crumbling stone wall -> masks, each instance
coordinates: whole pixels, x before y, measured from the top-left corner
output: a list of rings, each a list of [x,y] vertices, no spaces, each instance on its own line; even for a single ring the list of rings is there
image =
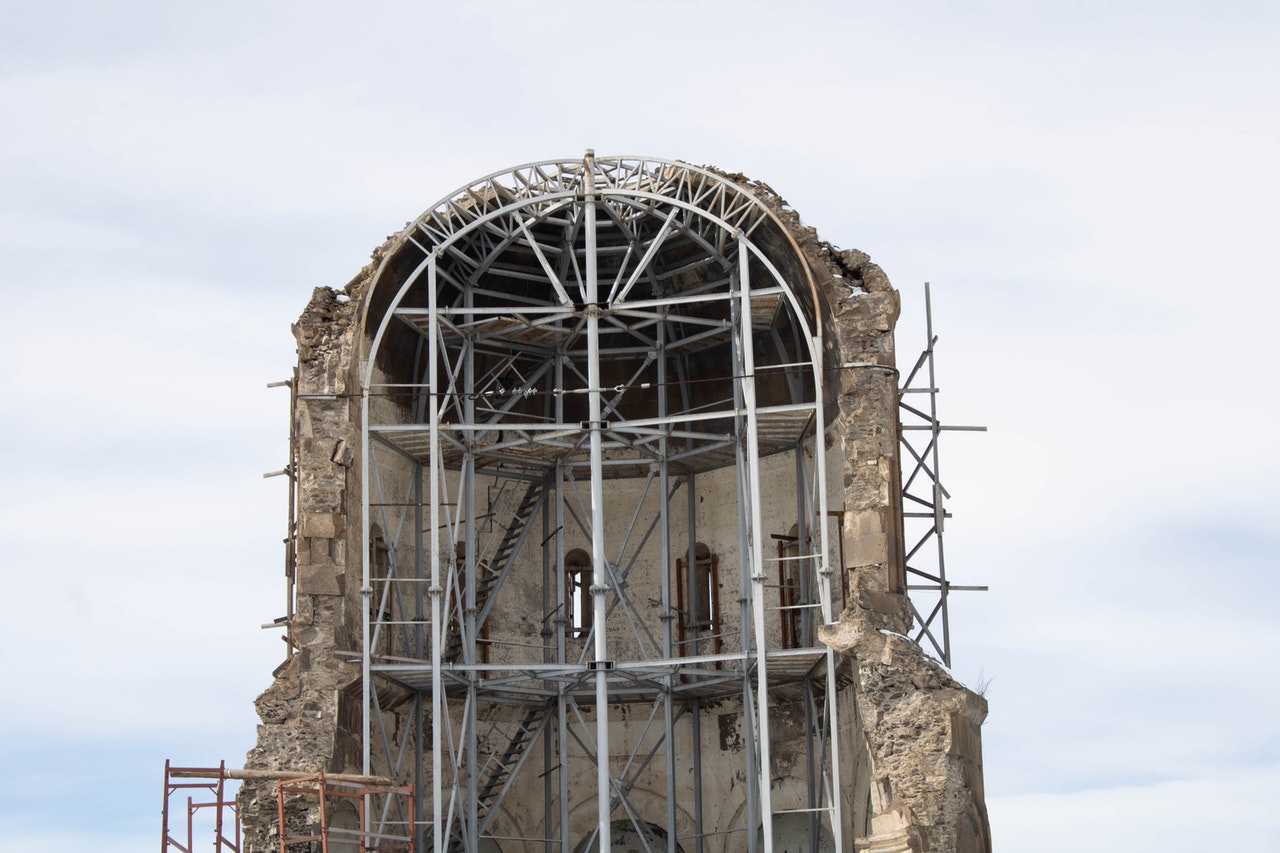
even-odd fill
[[[358,396],[353,398],[351,378],[358,307],[375,267],[369,266],[340,294],[328,288],[317,288],[293,331],[298,343],[299,364],[293,387],[295,420],[291,426],[296,460],[295,481],[298,529],[293,531],[296,553],[294,584],[296,609],[288,635],[294,650],[273,674],[274,682],[255,702],[260,719],[257,744],[248,754],[245,767],[257,770],[285,770],[299,773],[359,771],[358,731],[339,725],[341,700],[359,676],[359,665],[345,662],[340,653],[358,648],[360,618],[358,589],[361,571],[359,544],[354,545],[349,516],[352,492],[358,495],[358,481],[352,474],[359,444]],[[239,796],[246,852],[255,853],[279,850],[277,807],[274,782],[245,782]],[[294,801],[286,817],[292,834],[301,834],[319,822],[314,803]]]
[[[987,714],[986,701],[959,683],[905,635],[913,622],[906,592],[902,529],[897,384],[892,335],[899,312],[899,299],[882,270],[860,251],[824,252],[833,262],[827,270],[836,274],[825,284],[834,312],[845,369],[841,371],[840,412],[830,438],[844,443],[845,532],[850,595],[837,627],[822,631],[822,640],[852,661],[857,673],[856,701],[872,764],[873,810],[870,835],[859,842],[861,849],[887,853],[895,851],[963,853],[989,853],[991,846],[982,785],[980,727]]]
[[[983,790],[980,727],[988,712],[985,700],[952,678],[943,666],[905,636],[913,624],[906,588],[903,542],[898,423],[898,377],[893,335],[901,303],[886,274],[863,251],[838,249],[825,242],[766,184],[750,186],[786,225],[798,243],[830,305],[840,354],[839,415],[829,427],[827,440],[843,445],[846,563],[850,593],[837,627],[822,630],[822,640],[850,660],[856,672],[856,707],[871,760],[872,807],[870,835],[856,841],[859,849],[884,853],[990,853],[991,843]]]

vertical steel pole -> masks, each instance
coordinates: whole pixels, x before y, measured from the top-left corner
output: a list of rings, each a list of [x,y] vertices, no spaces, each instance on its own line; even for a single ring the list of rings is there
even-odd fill
[[[747,460],[750,478],[748,496],[749,525],[747,532],[751,567],[753,620],[756,654],[759,772],[761,821],[764,853],[773,853],[771,795],[771,769],[768,710],[767,649],[765,618],[765,574],[762,542],[763,526],[761,505],[760,458],[757,405],[755,388],[753,338],[751,322],[751,287],[749,269],[750,254],[745,236],[738,235],[738,276],[740,307],[739,318],[742,347],[743,374],[740,378],[747,423]]]
[[[415,520],[414,541],[414,642],[413,657],[421,662],[427,652],[424,632],[425,608],[424,585],[426,581],[424,555],[424,490],[422,461],[417,461],[414,467],[414,516]],[[425,748],[422,692],[417,691],[412,708],[413,718],[414,762],[413,813],[415,817],[425,815],[424,766]],[[417,850],[425,849],[425,838],[421,828],[411,822],[409,833]],[[434,421],[435,410],[432,404],[426,410]],[[433,398],[429,396],[429,402],[433,404]]]
[[[440,575],[440,462],[439,413],[441,406],[438,377],[439,373],[439,335],[436,270],[436,257],[434,253],[428,265],[429,345],[428,392],[430,541],[431,670],[432,806],[432,851],[443,851],[443,806],[442,761],[443,744],[442,719],[446,706],[441,668],[444,632],[443,591]]]
[[[557,685],[557,732],[559,800],[559,833],[562,851],[569,851],[569,749],[567,686],[563,678]],[[563,665],[567,660],[566,635],[569,625],[565,615],[567,605],[564,574],[564,528],[565,518],[564,495],[564,463],[561,457],[556,462],[556,567],[561,574],[557,581],[557,616],[555,620],[557,647],[557,662]],[[563,356],[557,356],[557,387],[561,389],[563,378]],[[559,402],[558,422],[563,422],[563,406]]]
[[[462,468],[465,544],[465,562],[461,574],[466,578],[463,617],[463,635],[462,652],[464,663],[474,665],[478,662],[477,647],[476,592],[479,576],[476,508],[477,504],[475,476],[476,432],[468,429],[466,437],[466,452]],[[467,849],[474,850],[478,842],[478,775],[479,771],[477,715],[478,693],[478,672],[472,668],[466,672],[468,699],[464,713],[463,734],[466,752],[466,771],[465,832]],[[475,424],[476,357],[474,344],[467,346],[464,368],[464,419],[467,424]],[[464,295],[466,307],[474,307],[474,294],[469,286]],[[468,324],[474,320],[474,315],[468,313],[463,317]]]
[[[164,780],[164,797],[162,805],[162,836],[161,853],[166,853],[169,846],[169,803],[171,791],[170,784],[170,760],[166,759],[165,763]]]
[[[744,415],[743,383],[740,378],[746,372],[742,356],[743,342],[741,334],[741,304],[739,298],[732,298],[729,304],[731,316],[733,351],[733,382],[735,417],[735,477],[739,567],[739,630],[743,664],[742,709],[745,743],[744,756],[746,788],[745,805],[748,853],[757,853],[759,845],[755,828],[759,819],[759,756],[757,748],[756,704],[751,686],[747,657],[752,650],[751,563],[748,531],[751,488],[745,442],[746,425]],[[739,276],[735,274],[731,280],[731,287],[739,287]]]
[[[821,760],[814,745],[817,717],[812,698],[810,681],[806,678],[804,685],[804,703],[806,771],[806,801],[810,849],[816,850],[820,819],[817,810],[820,806],[818,778],[821,772]],[[797,442],[795,453],[795,473],[797,512],[797,554],[811,554],[816,543],[810,523],[809,481],[804,463],[803,440]],[[818,581],[810,582],[811,571],[819,562],[812,559],[799,560],[796,566],[797,574],[801,581],[801,601],[807,605],[812,603],[812,592]],[[806,607],[801,618],[801,643],[808,648],[816,643],[816,632],[813,624],[812,609]],[[822,442],[815,439],[815,455],[821,451]],[[815,458],[815,466],[821,463]]]
[[[810,503],[808,499],[809,484],[804,463],[803,444],[803,440],[797,442],[795,453],[796,470],[795,475],[797,511],[796,557],[809,554],[816,545],[810,520]],[[816,559],[798,559],[795,565],[795,575],[799,583],[799,600],[791,603],[812,604],[814,591],[819,582],[814,567],[820,564]],[[796,613],[793,623],[800,626],[800,641],[802,646],[811,647],[815,641],[812,609],[808,608]],[[815,442],[816,448],[821,446],[821,442]]]
[[[691,700],[692,705],[691,724],[694,799],[695,853],[704,853],[704,823],[702,777],[702,739],[701,734],[702,708],[700,700],[696,697]],[[697,513],[696,478],[691,471],[687,476],[687,512],[688,546],[685,579],[686,587],[691,587],[696,564]],[[685,656],[688,645],[681,647],[680,655]],[[685,399],[684,404],[686,409],[690,408],[690,402]],[[682,392],[687,391],[687,383],[682,383]],[[686,595],[685,601],[689,602],[690,598]]]
[[[369,493],[370,487],[370,454],[369,413],[370,397],[368,383],[373,371],[371,364],[361,390],[361,575],[360,599],[361,603],[361,673],[362,715],[361,728],[362,774],[372,775],[371,754],[371,719],[373,707],[371,684],[371,660],[369,608],[372,596],[370,577],[371,530]]]
[[[671,596],[671,573],[673,566],[671,558],[670,515],[670,489],[668,455],[668,439],[664,434],[659,440],[659,486],[661,502],[659,506],[660,548],[662,657],[668,661],[673,660]],[[676,679],[674,665],[668,665],[663,703],[666,775],[666,815],[667,853],[676,853],[677,842],[673,691]],[[665,420],[667,414],[666,323],[659,323],[657,329],[657,356],[658,416]]]
[[[564,459],[560,456],[555,463],[555,488],[556,492],[555,517],[556,616],[553,622],[555,634],[557,663],[564,665],[567,659],[566,633],[569,628],[564,571],[565,551],[565,472]],[[562,678],[557,685],[557,747],[559,768],[557,774],[559,797],[559,836],[562,853],[569,850],[569,747],[567,685]],[[560,350],[555,357],[555,387],[563,390],[565,377],[564,371],[565,353]],[[564,402],[563,393],[555,397],[556,423],[564,424]]]
[[[541,634],[543,641],[543,664],[549,664],[553,662],[554,648],[552,644],[554,639],[550,621],[553,613],[553,580],[552,563],[553,559],[552,528],[552,509],[548,495],[541,515],[542,525],[542,571],[543,577]],[[550,832],[554,821],[553,809],[555,800],[553,792],[553,745],[549,730],[542,738],[543,762],[543,829],[542,833],[544,853],[551,853],[554,847]],[[549,411],[550,405],[544,404],[544,415]],[[544,712],[550,713],[549,701]],[[544,687],[551,682],[542,681]]]
[[[298,531],[297,521],[298,503],[299,448],[298,435],[298,370],[295,366],[291,379],[287,384],[290,394],[288,494],[288,536],[286,548],[286,647],[288,656],[292,656],[296,649],[293,633],[296,591]]]
[[[821,317],[814,321],[814,334],[811,338],[815,394],[814,471],[818,505],[814,523],[819,531],[820,549],[818,579],[823,624],[832,624],[835,620],[831,582],[832,570],[830,563],[832,549],[830,543],[827,483],[827,452],[825,446],[825,395],[824,346]],[[827,704],[827,737],[830,760],[831,783],[829,795],[831,799],[830,821],[836,850],[843,850],[843,821],[841,797],[842,789],[836,671],[837,662],[834,650],[827,646],[825,688]],[[837,570],[845,571],[842,564]]]
[[[544,492],[544,508],[541,513],[542,607],[542,617],[540,633],[543,645],[543,664],[551,664],[554,659],[554,633],[552,620],[554,603],[553,570],[553,557],[554,551],[552,527],[553,509],[550,496]],[[549,729],[542,738],[543,768],[543,825],[542,836],[544,853],[551,853],[555,846],[552,841],[551,832],[554,820],[553,810],[555,801],[552,769],[554,765],[552,738]],[[543,400],[543,416],[553,415],[554,396],[548,394]],[[551,488],[549,475],[544,486],[547,491]],[[549,700],[543,713],[551,713]],[[544,680],[542,686],[558,683]]]
[[[604,668],[608,659],[606,615],[607,608],[605,595],[611,584],[604,542],[603,465],[601,416],[602,406],[600,363],[599,323],[601,308],[598,303],[596,209],[594,178],[594,152],[588,151],[584,161],[586,199],[584,205],[585,246],[586,330],[588,349],[588,406],[590,425],[591,522],[593,567],[594,647],[596,667],[597,793],[599,851],[608,851],[611,847],[610,824],[611,777],[609,763],[608,673]]]
[[[941,430],[937,412],[937,389],[935,373],[934,348],[935,343],[932,322],[930,284],[925,282],[925,293],[928,352],[927,366],[928,372],[931,432],[932,440],[932,466],[934,522],[938,564],[939,587],[941,604],[940,611],[943,638],[942,647],[944,662],[949,668],[951,664],[949,633],[949,583],[946,576],[943,540],[945,517],[944,497],[939,466],[939,442]]]
[[[818,582],[823,624],[832,624],[835,620],[831,582],[832,571],[830,561],[832,551],[829,536],[827,469],[827,453],[825,445],[825,395],[824,346],[821,317],[815,317],[811,356],[813,360],[813,372],[815,393],[814,472],[818,504],[814,523],[819,531],[820,549]],[[830,757],[831,783],[829,795],[831,799],[830,821],[836,850],[843,850],[843,822],[841,796],[842,789],[836,671],[837,662],[834,650],[828,646],[826,650],[826,669],[825,688],[827,704],[827,738]],[[838,570],[845,571],[842,564]]]

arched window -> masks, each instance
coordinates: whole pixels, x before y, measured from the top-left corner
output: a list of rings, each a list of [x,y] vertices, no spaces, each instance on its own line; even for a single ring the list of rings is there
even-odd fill
[[[591,555],[583,549],[574,549],[565,554],[564,575],[567,636],[584,637],[591,631],[593,615],[593,603],[590,589],[593,584],[593,572]]]
[[[787,535],[773,534],[778,544],[778,582],[780,605],[781,649],[800,648],[802,640],[802,601],[800,545],[797,525],[793,525]]]
[[[687,558],[677,558],[677,607],[679,638],[679,655],[686,656],[722,652],[717,554],[713,554],[704,543],[697,542],[694,548],[696,560],[692,571],[687,570]]]

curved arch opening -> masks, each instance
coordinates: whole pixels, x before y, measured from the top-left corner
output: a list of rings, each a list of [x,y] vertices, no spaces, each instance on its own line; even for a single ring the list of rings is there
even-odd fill
[[[657,850],[666,851],[668,847],[668,834],[664,828],[651,822],[634,822],[628,819],[619,819],[611,823],[610,853],[650,853]],[[596,832],[593,830],[575,846],[574,853],[599,853],[600,847]],[[674,848],[680,853],[684,853],[684,848],[677,842]]]
[[[375,611],[370,622],[401,615],[405,632],[431,633],[372,662],[366,639],[365,666],[417,692],[442,772],[432,774],[432,804],[457,803],[456,826],[471,841],[486,836],[506,797],[520,799],[529,784],[545,785],[544,834],[571,850],[570,820],[554,803],[591,802],[598,824],[576,849],[645,850],[667,842],[663,827],[617,819],[616,790],[634,791],[647,772],[670,783],[665,802],[676,803],[687,757],[660,745],[697,739],[697,751],[720,752],[754,791],[762,809],[721,831],[752,837],[754,819],[771,811],[759,767],[769,767],[769,696],[787,688],[811,729],[834,702],[834,668],[810,632],[790,630],[795,612],[831,613],[826,541],[778,555],[769,535],[800,517],[803,529],[826,535],[825,425],[834,396],[823,387],[836,347],[823,330],[825,305],[793,236],[767,206],[725,177],[669,161],[589,160],[585,163],[538,164],[479,181],[423,214],[392,245],[366,298],[361,481],[368,513],[378,513],[406,572],[394,580],[412,611]],[[811,779],[839,773],[834,737],[805,753]],[[787,563],[786,581],[821,595],[785,598],[770,588],[777,561]],[[704,705],[725,709],[715,730],[696,721]],[[370,690],[364,724],[379,720],[381,694]],[[695,797],[707,807],[719,794],[710,786]]]
[[[462,420],[471,406],[493,423],[555,422],[580,425],[589,419],[585,363],[592,345],[598,345],[599,377],[609,421],[642,421],[682,412],[692,416],[681,436],[691,444],[681,464],[689,470],[713,469],[731,462],[730,436],[742,347],[750,346],[758,406],[775,409],[812,403],[821,395],[829,416],[834,396],[816,389],[836,357],[821,328],[825,304],[791,235],[764,204],[727,179],[675,162],[594,161],[589,182],[582,163],[537,164],[476,182],[422,215],[406,229],[383,261],[366,304],[365,329],[372,337],[369,368],[381,373],[379,400],[398,411],[397,423],[424,423],[430,407],[420,387],[431,382],[450,390],[446,419]],[[494,462],[546,464],[559,450],[507,433],[492,436]],[[814,427],[804,412],[771,412],[762,452],[779,452]],[[466,388],[451,369],[465,358],[480,380]],[[441,366],[427,377],[433,311]],[[644,467],[611,465],[610,476],[642,476]],[[587,335],[588,314],[599,318],[597,335]],[[629,445],[615,436],[613,455]],[[750,345],[742,340],[743,326],[750,327]],[[590,202],[594,228],[585,225]]]

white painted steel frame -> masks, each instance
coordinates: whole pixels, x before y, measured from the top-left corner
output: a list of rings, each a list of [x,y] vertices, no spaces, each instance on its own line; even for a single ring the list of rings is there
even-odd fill
[[[744,487],[748,516],[747,542],[750,554],[755,667],[757,679],[754,700],[753,710],[758,774],[755,794],[760,798],[763,850],[772,852],[771,812],[769,805],[768,714],[768,652],[764,622],[764,565],[759,486],[759,416],[765,408],[756,406],[751,317],[751,300],[765,294],[778,294],[788,301],[793,317],[802,322],[807,318],[793,291],[760,248],[750,242],[749,233],[771,215],[764,206],[718,176],[683,164],[630,158],[609,161],[610,168],[602,170],[590,156],[584,163],[532,164],[485,178],[425,214],[406,230],[406,240],[418,243],[412,232],[419,230],[437,243],[403,283],[376,330],[365,366],[361,396],[362,496],[362,609],[362,647],[361,651],[363,772],[371,773],[372,757],[371,719],[377,712],[377,694],[372,688],[372,644],[378,627],[370,625],[372,590],[371,563],[371,484],[377,480],[371,437],[386,425],[371,424],[369,405],[374,366],[381,342],[404,297],[426,271],[429,302],[427,312],[428,366],[426,387],[432,415],[426,419],[429,437],[429,488],[427,498],[430,510],[431,551],[429,592],[431,600],[430,655],[432,742],[432,809],[431,832],[434,849],[441,851],[448,840],[449,817],[445,814],[443,766],[447,718],[442,656],[445,622],[444,605],[448,598],[448,585],[442,585],[440,560],[441,530],[448,527],[457,528],[463,517],[441,523],[440,512],[450,506],[441,500],[442,467],[440,411],[445,402],[437,381],[443,373],[439,358],[442,322],[447,315],[476,315],[482,311],[467,312],[467,306],[444,310],[436,303],[439,289],[438,260],[449,251],[464,238],[505,216],[513,216],[564,306],[572,306],[572,299],[519,211],[554,201],[559,212],[580,203],[584,214],[586,249],[584,257],[585,274],[582,286],[588,355],[587,392],[589,408],[591,506],[590,513],[593,570],[593,606],[595,611],[594,652],[597,663],[609,661],[605,629],[607,617],[606,597],[611,591],[621,602],[623,594],[610,577],[611,568],[604,552],[603,501],[603,390],[600,386],[600,313],[596,306],[599,291],[596,236],[596,204],[607,200],[641,200],[650,205],[641,213],[648,216],[665,205],[669,210],[658,235],[650,241],[646,253],[620,291],[616,280],[610,293],[620,300],[628,295],[670,230],[680,210],[718,232],[721,248],[712,247],[705,239],[698,239],[710,254],[728,255],[728,240],[736,241],[736,272],[740,278],[736,299],[738,350],[745,368],[735,384],[743,399],[742,406],[734,406],[732,414],[743,419],[746,425],[746,470],[739,469],[740,485]],[[815,320],[805,341],[810,359],[806,364],[811,372],[815,398],[813,403],[790,407],[799,410],[810,408],[815,423],[814,473],[815,523],[821,541],[817,583],[823,622],[832,622],[828,530],[826,519],[825,461],[821,438],[824,433],[823,408],[823,347],[820,318]],[[615,799],[625,808],[629,808],[619,780],[610,774],[608,763],[608,712],[610,685],[608,670],[599,666],[595,671],[596,732],[598,828],[601,849],[608,849],[611,807]],[[550,188],[556,174],[562,177],[580,170],[585,180],[585,199],[576,178],[559,190],[538,194],[529,180],[529,194],[522,199],[513,198],[478,215],[455,200],[464,194],[484,208],[490,199],[475,189],[484,185],[495,198],[502,195],[493,179],[498,175],[517,176],[524,180],[534,173],[547,180],[544,188]],[[831,828],[839,846],[842,830],[839,799],[839,753],[836,741],[835,660],[827,649],[827,730],[831,779],[829,783]],[[476,673],[504,668],[480,665],[475,659],[475,582],[468,584],[464,646],[468,646],[463,666],[451,666],[451,670],[466,672],[470,687],[464,715],[464,738],[475,738]],[[594,186],[597,176],[610,176],[629,161],[636,161],[626,168],[624,181],[644,175],[644,163],[660,163],[663,179],[678,186],[698,186],[699,192],[690,202],[606,181],[604,187]],[[670,415],[660,410],[659,417],[612,427],[614,432],[643,427],[655,427],[660,459],[665,459],[671,424],[696,419],[690,411]],[[475,565],[474,472],[459,486],[458,509],[466,520],[466,542],[468,565]],[[473,831],[476,827],[474,747],[455,742],[450,750],[455,765],[465,750],[472,765],[468,777],[470,814],[466,823]],[[565,761],[566,710],[576,709],[576,700],[567,700],[564,681],[558,691],[561,762]],[[777,285],[752,292],[749,279],[750,261],[753,257],[766,269]],[[556,486],[557,566],[563,561],[564,493],[562,485]],[[690,664],[689,659],[672,658],[668,615],[661,655],[671,667],[666,675],[669,684],[674,684],[676,666]],[[673,492],[667,481],[667,466],[662,464],[661,511],[663,518]],[[669,698],[664,715],[665,742],[669,743],[674,722]],[[568,844],[566,803],[561,799],[561,846]],[[663,611],[669,615],[669,566],[664,566]],[[629,308],[663,308],[664,300],[645,300],[629,304]],[[539,306],[511,305],[507,313],[539,313]],[[675,851],[674,813],[668,813],[669,849]],[[662,529],[664,561],[669,558],[668,524],[663,520]],[[459,367],[470,372],[474,347],[468,357],[464,349],[465,365],[454,366],[453,373],[455,383]],[[469,221],[461,228],[442,227],[455,217]],[[562,359],[557,362],[556,387],[563,388]],[[564,631],[558,632],[559,660],[564,661]],[[724,215],[720,217],[697,205],[704,201]],[[557,464],[557,484],[565,482],[564,466]],[[810,296],[815,307],[821,304],[809,280]],[[675,304],[704,300],[676,297],[670,301]],[[562,400],[556,400],[557,420],[562,420]],[[474,376],[467,376],[466,389],[476,388]],[[755,849],[755,836],[748,832],[748,849]],[[523,424],[516,428],[533,429],[546,427],[539,424]],[[463,405],[474,412],[474,396]],[[562,589],[557,594],[559,608],[564,606]],[[458,793],[455,787],[450,798],[456,807]],[[660,321],[657,325],[660,337],[667,326]],[[474,842],[473,837],[463,843],[468,850]],[[468,452],[469,464],[474,471],[474,457]],[[448,210],[452,216],[442,219],[441,210]],[[706,299],[725,298],[720,294],[711,294]],[[722,417],[724,412],[715,412],[706,417]],[[658,359],[664,374],[666,359]],[[561,795],[566,776],[561,772]],[[665,407],[666,394],[658,394]],[[626,263],[618,270],[620,280]],[[556,316],[564,317],[563,307]]]

